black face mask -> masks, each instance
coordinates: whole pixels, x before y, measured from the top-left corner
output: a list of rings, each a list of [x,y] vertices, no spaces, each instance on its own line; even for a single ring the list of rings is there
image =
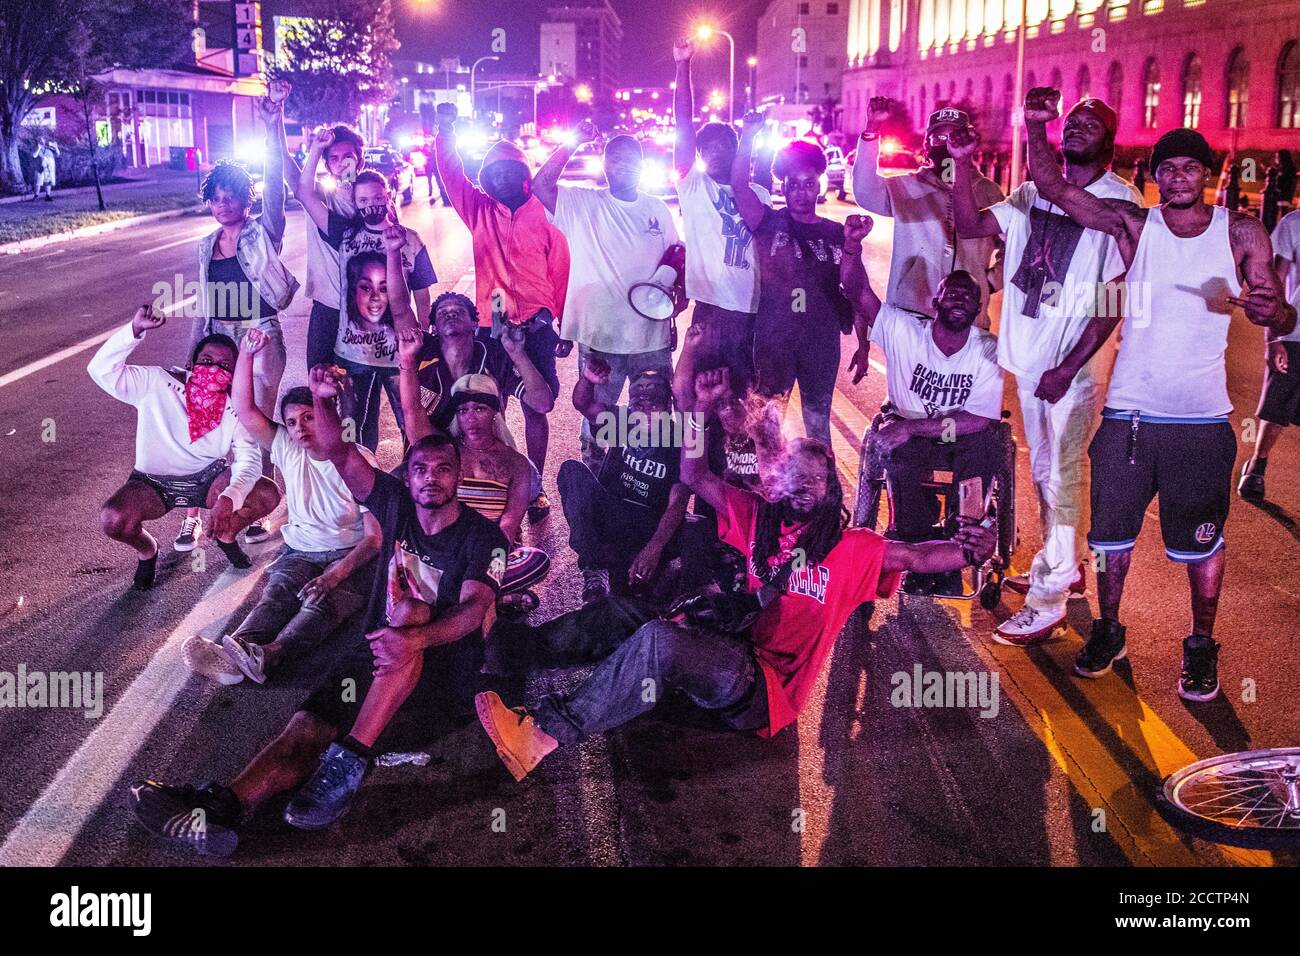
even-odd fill
[[[387,205],[373,205],[360,208],[359,212],[362,219],[367,225],[374,226],[380,225],[385,221],[388,211]]]

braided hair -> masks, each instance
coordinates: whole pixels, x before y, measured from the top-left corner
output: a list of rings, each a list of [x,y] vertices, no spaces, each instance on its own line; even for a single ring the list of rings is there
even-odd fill
[[[787,452],[789,457],[802,454],[824,459],[827,471],[827,493],[808,516],[795,516],[786,497],[774,502],[761,501],[756,516],[752,563],[760,577],[769,571],[769,559],[779,553],[782,521],[802,520],[805,524],[795,545],[804,551],[806,563],[813,564],[822,561],[839,541],[849,517],[843,501],[843,490],[835,468],[833,454],[828,446],[817,440],[804,438],[792,441]]]

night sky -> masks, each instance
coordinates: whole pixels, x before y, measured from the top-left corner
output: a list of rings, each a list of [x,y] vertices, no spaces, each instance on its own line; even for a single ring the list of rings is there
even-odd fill
[[[549,4],[544,0],[393,0],[398,36],[404,46],[397,56],[436,62],[443,56],[459,55],[466,64],[490,52],[491,30],[499,26],[506,28],[507,50],[500,68],[514,72],[536,72],[540,47],[538,27]],[[746,57],[753,52],[757,19],[767,0],[610,0],[623,22],[622,85],[666,85],[673,79],[672,41],[703,19],[731,33],[736,41],[736,70],[737,98],[741,97],[747,76]],[[727,75],[727,43],[719,37],[696,57],[695,71],[697,89],[726,84]],[[300,12],[301,6],[290,0],[268,0],[262,4],[266,31],[271,31],[270,16]],[[481,65],[480,75],[490,74],[497,64]]]

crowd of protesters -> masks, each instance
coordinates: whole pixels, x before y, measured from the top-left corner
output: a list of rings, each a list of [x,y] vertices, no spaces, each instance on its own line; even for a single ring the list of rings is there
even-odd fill
[[[282,83],[263,102],[269,157],[261,215],[252,215],[253,184],[240,166],[219,164],[202,185],[216,228],[198,244],[201,307],[184,368],[127,365],[131,350],[167,320],[146,305],[91,360],[94,381],[138,410],[135,469],[102,508],[103,532],[136,551],[135,588],[152,588],[160,544],[143,526],[177,507],[189,509],[176,550],[192,550],[207,530],[235,567],[250,564],[240,543],[270,536],[267,518],[284,502],[283,544],[255,606],[230,634],[188,639],[184,655],[192,670],[222,684],[263,683],[358,614],[361,634],[338,663],[316,666],[321,681],[275,738],[229,782],[195,787],[146,780],[131,787],[136,816],[152,832],[206,854],[231,853],[243,823],[270,796],[292,792],[283,818],[298,828],[325,828],[343,816],[404,713],[454,751],[476,740],[520,780],[552,751],[628,721],[678,692],[730,729],[772,736],[797,718],[851,612],[908,582],[934,585],[989,560],[998,542],[989,522],[945,513],[924,485],[935,468],[990,483],[999,469],[1004,370],[1015,376],[1042,525],[1042,547],[1013,584],[1026,596],[992,638],[1022,648],[1059,636],[1068,599],[1084,596],[1091,549],[1100,611],[1075,663],[1079,676],[1102,677],[1126,651],[1120,607],[1131,551],[1154,497],[1168,557],[1188,567],[1192,628],[1183,645],[1178,694],[1202,702],[1218,694],[1216,618],[1235,454],[1224,362],[1228,324],[1236,312],[1265,331],[1268,368],[1256,449],[1240,480],[1240,495],[1262,499],[1268,454],[1282,428],[1300,422],[1300,212],[1281,218],[1272,240],[1260,220],[1203,200],[1213,159],[1202,135],[1183,128],[1162,135],[1146,163],[1162,201],[1146,209],[1139,191],[1111,171],[1117,117],[1101,99],[1085,98],[1066,113],[1059,157],[1045,131],[1059,115],[1059,92],[1038,87],[1026,95],[1030,180],[1006,196],[971,164],[979,139],[967,114],[947,106],[928,117],[922,169],[888,177],[877,169],[880,102],[874,101],[852,176],[857,204],[895,222],[889,281],[879,295],[862,262],[870,216],[834,221],[817,214],[826,156],[812,141],[794,141],[774,155],[775,200],[753,158],[761,117],[694,127],[689,40],[675,45],[679,212],[692,314],[677,360],[674,322],[647,318],[630,297],[681,241],[672,209],[640,189],[642,146],[624,133],[604,142],[605,185],[591,189],[559,182],[576,147],[601,135],[589,120],[534,173],[519,148],[498,142],[472,182],[454,146],[455,108],[439,106],[435,159],[442,196],[471,234],[476,293],[432,295],[437,252],[400,221],[385,177],[364,168],[361,137],[344,125],[315,132],[300,170],[284,144]],[[887,533],[849,525],[829,431],[843,336],[855,336],[847,370],[860,382],[874,342],[887,360],[887,404],[871,438],[888,471],[892,515]],[[553,476],[582,583],[582,607],[536,625],[516,598],[548,571],[550,556],[522,540],[552,510],[542,487],[561,361],[577,343],[577,383],[567,401],[581,420],[581,454]],[[281,319],[299,284],[282,262],[286,179],[307,214],[308,380],[282,388],[286,351]],[[583,683],[524,705],[519,676],[535,666],[595,665]],[[402,435],[403,461],[386,473],[375,456],[384,396]],[[1097,309],[1098,287],[1124,281],[1126,308]],[[786,407],[797,384],[805,437],[787,439]],[[522,404],[522,448],[504,417],[511,396]],[[666,422],[679,430],[662,442],[631,424]],[[988,332],[990,295],[1002,291],[998,336]],[[322,160],[337,187],[325,192],[316,181]]]

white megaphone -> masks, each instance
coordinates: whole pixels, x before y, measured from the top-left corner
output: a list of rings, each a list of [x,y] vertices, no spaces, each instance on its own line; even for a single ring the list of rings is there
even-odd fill
[[[685,267],[685,248],[683,244],[677,243],[668,247],[650,280],[633,284],[628,293],[629,304],[642,317],[655,321],[662,321],[671,319],[683,311],[688,303],[685,293],[684,279]]]

